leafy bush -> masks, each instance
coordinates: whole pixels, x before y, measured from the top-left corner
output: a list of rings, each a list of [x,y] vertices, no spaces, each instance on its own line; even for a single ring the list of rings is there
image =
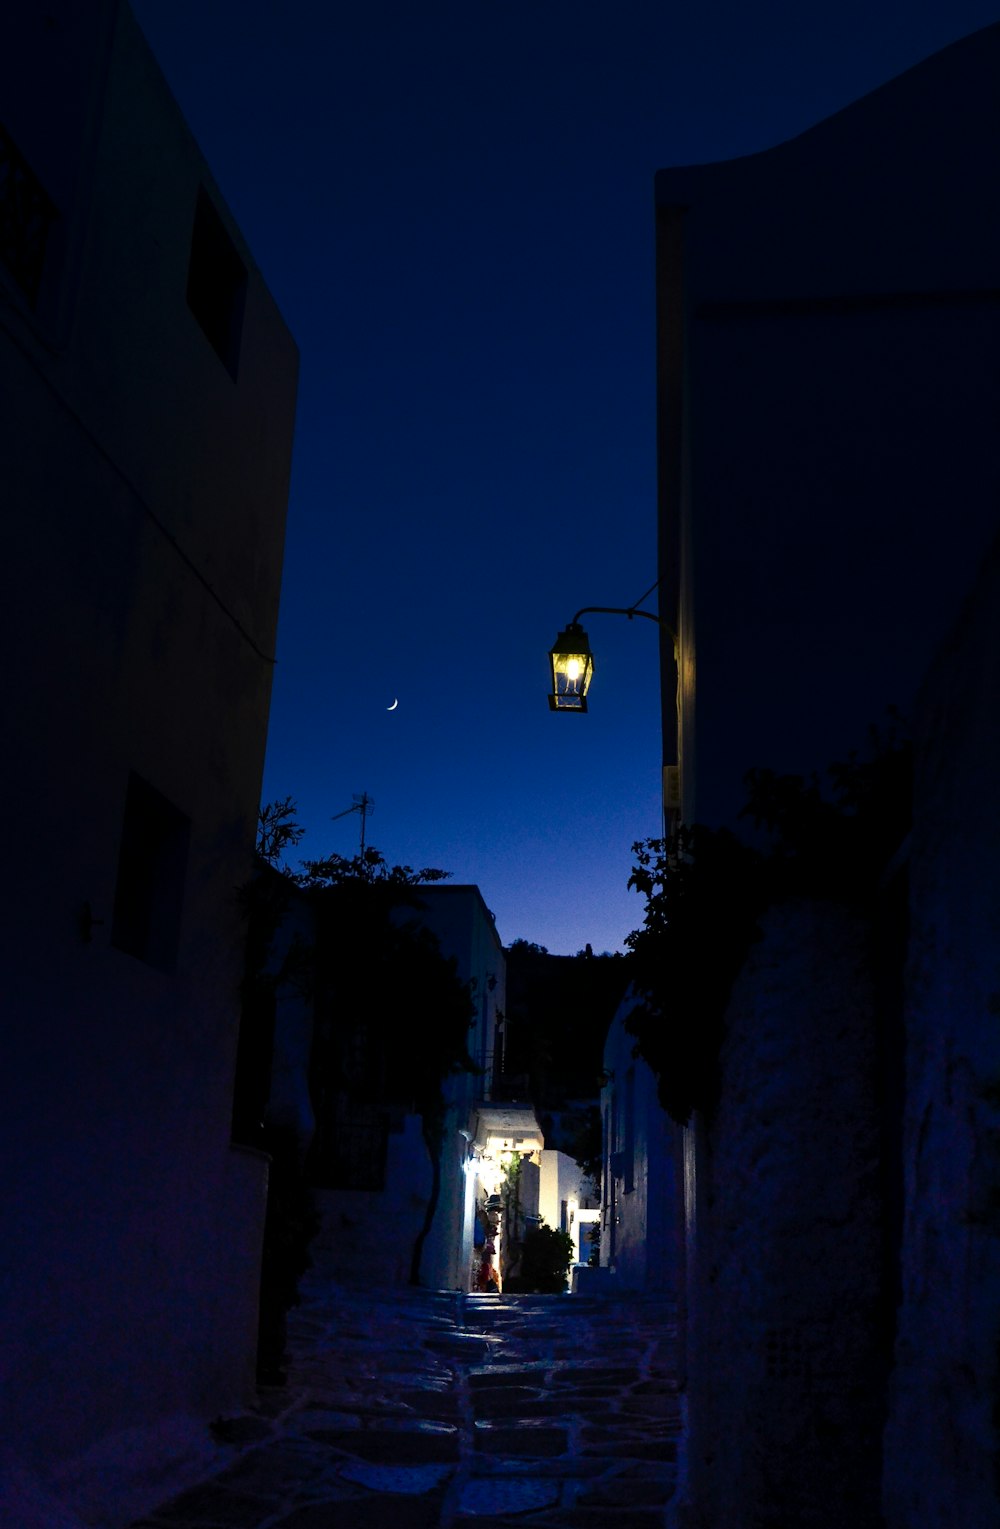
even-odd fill
[[[523,1242],[520,1273],[515,1279],[505,1282],[505,1289],[526,1293],[561,1293],[566,1289],[568,1271],[575,1252],[573,1240],[568,1233],[551,1228],[544,1223],[526,1232]]]

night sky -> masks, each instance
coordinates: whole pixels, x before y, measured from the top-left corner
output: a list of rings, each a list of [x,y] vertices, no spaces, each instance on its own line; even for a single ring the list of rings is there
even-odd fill
[[[393,862],[442,867],[480,886],[505,942],[527,937],[559,953],[618,948],[643,911],[627,885],[633,840],[661,832],[656,628],[609,615],[587,619],[597,664],[588,716],[553,716],[546,707],[547,647],[580,606],[632,604],[656,578],[653,176],[657,168],[752,153],[794,135],[942,47],[1000,17],[998,0],[770,0],[679,5],[555,0],[330,3],[300,0],[133,0],[133,9],[301,350],[299,405],[264,798],[294,796],[307,831],[301,854],[357,851],[358,817],[329,821],[364,790],[376,801],[367,836]]]

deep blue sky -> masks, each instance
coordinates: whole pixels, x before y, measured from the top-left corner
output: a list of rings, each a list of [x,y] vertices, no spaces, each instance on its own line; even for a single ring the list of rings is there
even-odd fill
[[[797,133],[955,39],[1000,18],[999,0],[707,0],[687,6],[611,0],[428,0],[133,0],[133,8],[302,351],[298,419],[264,798],[296,797],[310,855],[357,850],[357,817],[329,821],[364,789],[376,800],[367,836],[393,861],[442,867],[480,886],[505,942],[524,936],[559,952],[614,949],[641,919],[640,899],[626,890],[633,840],[661,832],[656,628],[607,616],[588,621],[597,668],[587,717],[552,716],[546,707],[547,646],[581,605],[629,605],[655,580],[653,177],[656,168],[752,153]]]

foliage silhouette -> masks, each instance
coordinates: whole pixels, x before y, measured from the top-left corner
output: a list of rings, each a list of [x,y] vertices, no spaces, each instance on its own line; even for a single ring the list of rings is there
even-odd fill
[[[573,1260],[575,1249],[572,1237],[567,1233],[550,1227],[543,1222],[525,1233],[522,1244],[519,1273],[505,1282],[505,1289],[511,1293],[559,1294],[565,1291],[569,1267]]]
[[[292,798],[262,806],[259,816],[258,872],[241,895],[248,926],[247,958],[243,989],[244,1014],[256,1015],[257,1065],[244,1070],[255,1082],[252,1105],[244,1110],[243,1139],[248,1139],[247,1119],[266,1105],[276,993],[292,986],[313,1011],[313,1040],[309,1070],[310,1090],[318,1129],[306,1160],[305,1175],[322,1180],[322,1141],[344,1099],[362,1100],[383,1112],[417,1112],[431,1162],[432,1189],[411,1258],[411,1278],[418,1283],[421,1255],[440,1194],[440,1157],[446,1117],[445,1080],[456,1072],[476,1070],[468,1051],[469,1031],[476,1012],[468,984],[459,979],[456,960],[445,956],[435,935],[420,922],[419,886],[447,879],[449,872],[391,864],[372,846],[352,858],[335,855],[301,862],[299,871],[285,864],[285,856],[302,839]]]
[[[627,959],[619,954],[556,956],[525,940],[514,941],[507,949],[507,983],[505,1076],[521,1079],[521,1097],[530,1098],[540,1114],[559,1114],[573,1101],[594,1098],[599,1091],[604,1045],[612,1017],[630,981]],[[553,1138],[552,1144],[570,1151],[563,1141]]]
[[[633,980],[639,999],[625,1026],[657,1076],[660,1102],[675,1121],[686,1124],[696,1108],[712,1113],[719,1089],[718,1062],[731,988],[759,933],[759,921],[766,907],[795,897],[839,901],[871,914],[885,869],[907,835],[911,812],[912,751],[897,712],[890,710],[886,729],[871,728],[867,756],[853,754],[829,767],[825,792],[818,776],[805,777],[755,769],[746,776],[748,799],[741,816],[752,822],[755,842],[748,845],[730,830],[680,826],[670,838],[640,841],[632,847],[637,860],[629,884],[646,899],[643,925],[627,937]]]
[[[281,800],[262,805],[258,811],[257,852],[264,861],[273,866],[278,867],[287,851],[299,843],[305,831],[296,821],[296,806],[291,796]]]

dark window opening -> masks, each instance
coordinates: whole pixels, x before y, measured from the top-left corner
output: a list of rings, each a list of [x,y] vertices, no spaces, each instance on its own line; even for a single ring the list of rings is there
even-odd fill
[[[0,258],[22,291],[32,309],[36,306],[42,279],[49,230],[57,215],[56,210],[28,164],[4,129],[0,125]]]
[[[386,1112],[376,1104],[340,1099],[340,1108],[320,1116],[307,1159],[307,1173],[311,1182],[323,1188],[376,1191],[384,1190],[387,1166],[389,1122]]]
[[[134,772],[129,779],[120,849],[111,939],[114,946],[161,970],[170,971],[175,967],[179,940],[180,922],[190,834],[190,821],[161,794]]]
[[[234,380],[237,376],[247,282],[247,271],[217,211],[202,188],[198,194],[192,239],[187,290],[188,304],[206,336]]]

